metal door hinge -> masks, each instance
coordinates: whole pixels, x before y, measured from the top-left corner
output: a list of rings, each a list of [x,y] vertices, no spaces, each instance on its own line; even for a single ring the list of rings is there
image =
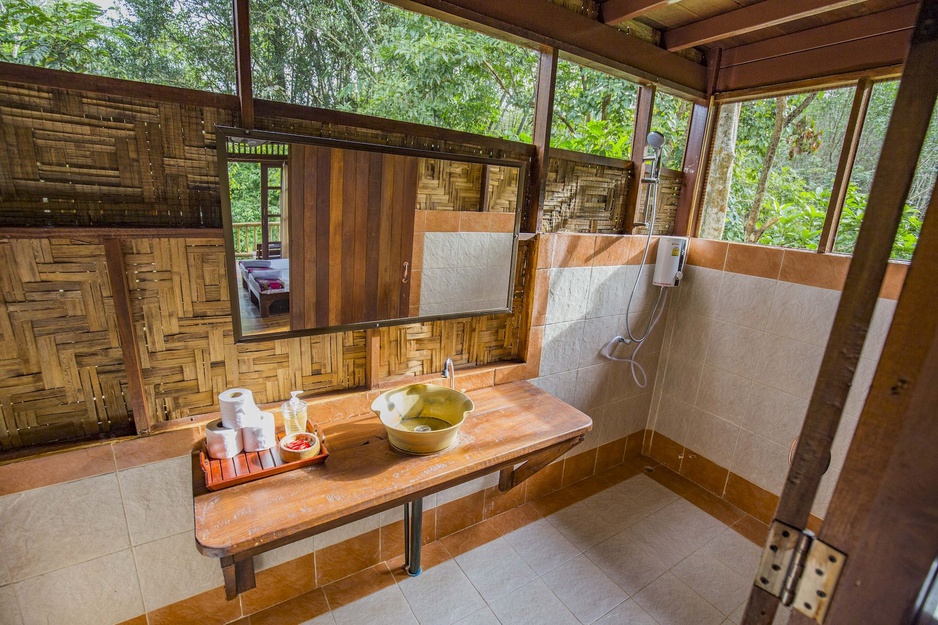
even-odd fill
[[[782,604],[791,607],[812,618],[819,624],[823,623],[841,572],[846,556],[816,538],[812,532],[796,528],[775,520],[770,527],[768,540],[756,576],[755,585],[780,599]]]

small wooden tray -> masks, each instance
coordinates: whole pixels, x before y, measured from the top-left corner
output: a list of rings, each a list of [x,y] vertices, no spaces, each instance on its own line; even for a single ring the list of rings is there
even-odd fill
[[[260,452],[243,452],[232,458],[222,460],[210,458],[204,440],[200,456],[200,463],[205,475],[205,482],[207,490],[216,491],[301,467],[325,462],[329,454],[326,447],[324,437],[318,425],[308,421],[307,431],[315,433],[319,438],[321,445],[321,454],[310,458],[292,462],[284,462],[279,456],[279,442],[286,434],[282,431],[277,432],[278,445]]]

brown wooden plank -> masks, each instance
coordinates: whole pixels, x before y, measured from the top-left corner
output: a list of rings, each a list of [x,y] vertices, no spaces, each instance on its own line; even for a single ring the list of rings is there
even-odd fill
[[[515,35],[540,45],[554,47],[567,53],[581,61],[599,63],[633,80],[659,82],[691,98],[703,97],[705,89],[705,68],[697,64],[586,16],[578,14],[548,0],[528,0],[524,2],[495,2],[491,0],[393,0],[392,4],[452,21],[454,16],[502,31],[500,36]]]
[[[356,321],[362,321],[367,318],[366,309],[366,289],[365,282],[367,241],[368,235],[368,212],[370,165],[370,157],[367,151],[356,151],[358,178],[354,181],[355,195],[355,217],[354,248],[351,253],[354,260],[353,269],[353,279],[350,289],[353,295],[353,308],[356,312]]]
[[[376,388],[380,382],[380,335],[378,329],[366,329],[365,355],[366,359],[365,380],[365,385],[367,389],[372,389]]]
[[[288,201],[287,230],[290,234],[290,245],[287,251],[291,259],[289,270],[291,288],[290,319],[291,330],[299,330],[307,327],[307,305],[310,301],[307,295],[307,290],[310,286],[306,259],[307,221],[313,218],[307,202],[307,186],[306,167],[307,157],[310,153],[306,146],[295,144],[290,149],[286,169]],[[315,187],[310,187],[310,194]]]
[[[391,254],[393,240],[391,236],[393,216],[394,178],[394,160],[392,155],[383,155],[381,175],[382,184],[380,202],[381,215],[380,220],[379,243],[379,269],[377,290],[378,302],[378,317],[385,320],[390,313],[390,294],[392,275],[395,275],[396,267],[392,267],[393,261]]]
[[[656,10],[673,4],[673,0],[607,0],[600,4],[600,18],[602,22],[608,25],[615,25],[625,21],[634,19],[652,12]]]
[[[459,444],[447,453],[422,457],[408,457],[389,452],[383,427],[374,415],[359,419],[336,421],[322,427],[330,446],[327,465],[284,473],[208,495],[195,495],[196,537],[201,553],[217,557],[232,555],[243,558],[352,521],[520,462],[541,450],[584,435],[592,425],[587,416],[528,383],[518,382],[469,392],[477,407],[473,417],[464,422]],[[294,496],[299,492],[305,495],[299,499]]]
[[[721,50],[721,68],[748,63],[848,42],[897,31],[912,29],[918,10],[917,2],[892,9],[858,17],[749,44]]]
[[[341,299],[339,303],[341,308],[340,318],[346,323],[361,321],[361,313],[354,308],[355,286],[355,241],[357,210],[357,178],[360,174],[357,169],[359,151],[345,150],[342,173],[343,177],[341,189],[342,221],[341,230],[341,265],[339,269],[341,276]]]
[[[235,473],[239,477],[250,474],[250,466],[243,452],[233,458],[233,465]]]
[[[879,292],[882,285],[895,237],[938,94],[938,31],[933,27],[938,19],[938,0],[926,0],[921,11],[872,185],[857,243],[791,467],[775,518],[793,527],[805,527],[850,388]],[[743,621],[744,625],[770,625],[777,607],[777,600],[765,593],[752,593]],[[860,499],[869,492],[851,494]],[[891,392],[901,392],[903,382]]]
[[[251,45],[249,7],[249,0],[234,0],[233,5],[234,38],[235,43],[236,85],[240,108],[242,126],[247,129],[254,129],[254,113],[253,90],[251,70]]]
[[[868,77],[859,81],[856,87],[854,99],[845,130],[840,157],[834,179],[830,198],[818,246],[818,251],[828,253],[833,252],[838,227],[850,181],[850,175],[852,171],[872,91],[873,83]]]
[[[340,325],[347,322],[342,318],[343,290],[343,238],[345,209],[344,198],[344,169],[347,150],[331,149],[331,161],[329,195],[329,221],[324,233],[326,239],[320,239],[319,245],[326,245],[328,249],[328,261],[326,269],[328,273],[328,316],[326,325]]]
[[[768,59],[721,69],[717,83],[717,92],[742,91],[770,85],[776,86],[791,82],[802,81],[901,65],[905,58],[911,36],[911,30],[903,30],[868,38]]]
[[[536,85],[533,139],[536,155],[531,167],[532,192],[528,201],[527,216],[523,221],[526,232],[537,233],[541,230],[549,166],[551,125],[558,58],[558,52],[556,48],[542,49],[539,55]]]
[[[258,457],[263,469],[270,469],[276,467],[277,463],[272,452],[269,450],[264,450],[263,452],[259,452]]]
[[[245,452],[244,456],[248,465],[249,472],[256,473],[264,468],[259,456],[258,452],[249,453]]]
[[[688,236],[691,232],[693,217],[692,212],[699,185],[703,183],[702,169],[707,166],[701,158],[703,151],[708,121],[709,106],[694,103],[689,127],[682,168],[684,176],[675,217],[673,234],[677,236]]]
[[[938,547],[938,454],[933,453],[938,442],[938,422],[935,418],[935,408],[938,404],[938,317],[934,313],[934,304],[938,299],[938,283],[933,276],[938,264],[938,220],[934,211],[927,214],[884,350],[840,478],[819,535],[822,540],[849,554],[826,622],[886,624],[908,622]],[[936,184],[928,210],[938,211],[938,188]]]
[[[383,185],[383,157],[379,154],[369,154],[368,198],[366,225],[367,223],[365,274],[365,320],[370,321],[379,319],[378,307],[379,301],[378,291],[380,267],[381,198]]]
[[[413,257],[415,221],[417,200],[418,174],[418,159],[414,157],[402,157],[401,162],[402,167],[401,176],[402,191],[400,212],[401,216],[400,251],[400,257],[402,264],[407,262],[407,282],[401,281],[399,288],[398,318],[405,318],[410,316],[410,281],[413,268]],[[487,171],[488,167],[483,164],[483,170]]]
[[[146,400],[142,369],[138,352],[129,291],[126,281],[126,269],[121,241],[113,238],[104,239],[105,258],[117,324],[117,328],[126,372],[132,412],[137,433],[142,434],[150,430],[150,415]]]
[[[330,311],[332,304],[331,265],[333,261],[331,255],[333,251],[330,245],[332,211],[332,184],[333,148],[314,147],[317,156],[316,175],[316,204],[315,213],[316,219],[312,229],[307,228],[308,246],[315,241],[315,257],[307,253],[307,262],[311,267],[315,267],[316,279],[315,290],[315,321],[310,327],[324,327],[329,325]]]
[[[667,31],[663,35],[663,42],[666,49],[673,52],[710,43],[779,25],[857,4],[865,0],[763,0],[760,2],[698,21]]]

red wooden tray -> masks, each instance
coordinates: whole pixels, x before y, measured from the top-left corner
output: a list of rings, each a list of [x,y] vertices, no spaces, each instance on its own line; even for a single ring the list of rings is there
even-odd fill
[[[222,460],[209,458],[204,440],[200,456],[200,463],[204,473],[206,488],[212,492],[309,465],[323,463],[329,455],[325,443],[324,437],[318,425],[308,421],[306,430],[317,434],[321,444],[321,453],[314,457],[292,462],[284,462],[279,456],[279,442],[286,434],[282,431],[278,431],[277,436],[278,445],[260,452],[243,452],[232,458]]]

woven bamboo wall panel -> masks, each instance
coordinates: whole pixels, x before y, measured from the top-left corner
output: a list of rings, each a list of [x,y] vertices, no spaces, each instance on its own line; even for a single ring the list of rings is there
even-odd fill
[[[234,114],[224,110],[34,86],[0,85],[0,129],[5,148],[0,154],[0,226],[90,226],[221,227],[221,209],[215,153],[215,124],[232,124]]]
[[[3,296],[0,305],[0,448],[5,450],[61,440],[132,434],[135,429],[125,395],[126,379],[102,245],[75,240],[43,239],[39,240],[0,240],[0,288]]]
[[[541,232],[622,233],[626,215],[625,204],[631,173],[628,169],[563,159],[550,158],[542,227]]]
[[[417,206],[418,210],[436,210],[477,211],[481,210],[481,191],[484,165],[479,163],[471,163],[440,159],[421,158],[418,162],[418,185]],[[514,212],[517,204],[518,182],[520,169],[498,166],[488,166],[488,212]]]
[[[518,358],[525,318],[524,295],[531,246],[528,241],[520,241],[515,272],[512,314],[434,321],[381,328],[379,332],[380,342],[379,374],[383,378],[407,375],[419,375],[442,371],[446,357],[452,358],[455,366],[471,364],[482,365]]]
[[[661,235],[671,235],[674,231],[675,221],[683,179],[682,174],[678,173],[674,175],[661,175],[658,190],[658,203],[655,216],[654,233]],[[641,192],[641,202],[636,212],[635,221],[640,222],[646,221],[643,212],[648,190],[644,185]],[[633,230],[633,234],[644,234],[648,231],[643,227],[637,226]]]
[[[217,394],[230,387],[244,387],[253,390],[258,403],[286,400],[293,389],[322,392],[364,385],[365,344],[363,331],[244,344],[234,344],[228,294],[224,246],[221,239],[159,239],[125,241],[124,250],[131,291],[132,309],[147,399],[153,420],[164,421],[217,410]]]

